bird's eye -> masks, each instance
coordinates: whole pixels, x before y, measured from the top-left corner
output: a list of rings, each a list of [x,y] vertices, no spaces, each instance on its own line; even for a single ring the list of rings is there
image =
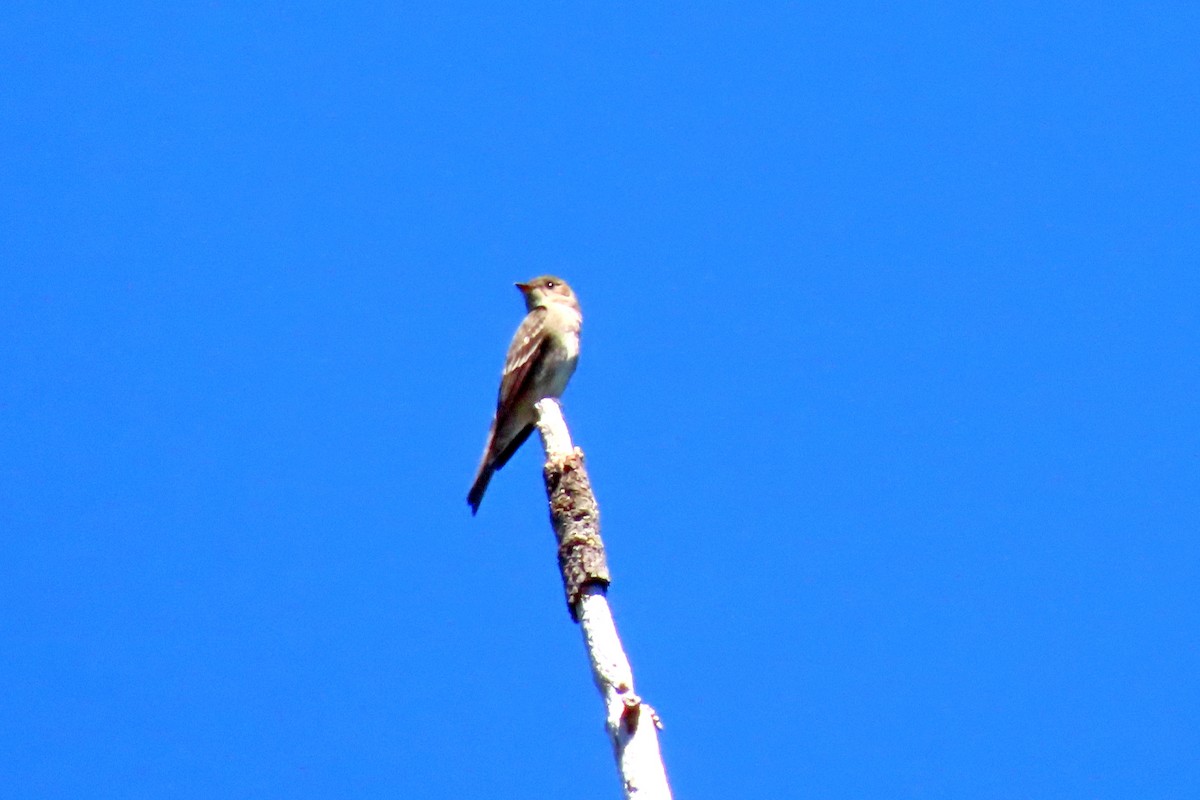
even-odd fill
[[[553,289],[556,285],[555,281],[551,280],[547,280],[544,286],[548,289]]]

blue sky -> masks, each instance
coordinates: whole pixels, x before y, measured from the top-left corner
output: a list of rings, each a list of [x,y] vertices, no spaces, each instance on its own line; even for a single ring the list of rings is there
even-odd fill
[[[534,445],[498,474],[476,519],[463,502],[490,418],[503,351],[524,310],[512,282],[553,271],[573,282],[585,310],[583,357],[564,406],[598,494],[615,583],[610,597],[642,691],[664,717],[663,748],[677,797],[1184,798],[1200,794],[1200,641],[1197,637],[1200,336],[1200,15],[1195,7],[1089,3],[923,4],[429,4],[12,3],[0,10],[0,307],[0,605],[0,782],[9,798],[619,797],[579,634],[564,611]]]

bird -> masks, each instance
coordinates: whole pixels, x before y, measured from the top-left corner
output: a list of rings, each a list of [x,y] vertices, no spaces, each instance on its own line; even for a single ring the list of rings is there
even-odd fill
[[[484,494],[495,471],[501,469],[531,434],[538,418],[535,404],[543,398],[560,398],[576,368],[580,350],[581,312],[575,293],[565,281],[553,275],[543,275],[515,285],[523,295],[527,311],[508,348],[499,388],[496,409],[476,475],[467,497],[473,515],[477,513]]]

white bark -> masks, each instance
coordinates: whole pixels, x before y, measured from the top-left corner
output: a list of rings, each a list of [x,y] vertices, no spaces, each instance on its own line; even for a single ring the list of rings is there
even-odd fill
[[[627,800],[669,800],[671,796],[657,736],[661,724],[655,711],[635,694],[632,670],[618,635],[606,596],[606,586],[590,583],[583,588],[572,611],[581,627],[595,682],[606,708],[606,725]],[[577,455],[557,401],[544,399],[537,404],[539,415],[538,426],[547,458],[547,473]],[[556,531],[561,542],[563,532]]]
[[[564,418],[559,405],[557,401],[551,398],[544,398],[535,405],[538,412],[538,425],[547,461],[561,461],[574,453],[574,447]]]

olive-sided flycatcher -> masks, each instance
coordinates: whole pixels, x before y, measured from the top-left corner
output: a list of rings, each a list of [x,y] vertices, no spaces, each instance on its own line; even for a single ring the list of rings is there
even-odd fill
[[[554,276],[541,276],[516,285],[524,297],[528,313],[518,328],[509,347],[500,383],[496,411],[474,482],[467,497],[472,513],[476,513],[493,473],[504,465],[531,434],[537,419],[535,403],[544,398],[559,398],[575,370],[579,353],[582,317],[578,301],[567,283]]]

